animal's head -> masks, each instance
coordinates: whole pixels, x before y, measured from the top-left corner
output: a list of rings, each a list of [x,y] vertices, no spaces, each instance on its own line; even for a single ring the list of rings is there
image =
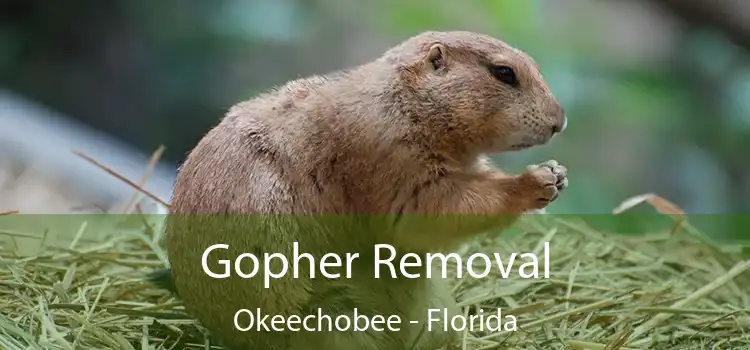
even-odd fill
[[[426,32],[411,38],[387,52],[382,58],[398,68],[398,73],[409,88],[416,101],[413,109],[414,119],[420,119],[434,127],[440,128],[447,138],[452,138],[452,132],[469,147],[481,152],[497,152],[522,149],[547,143],[551,138],[566,129],[567,119],[563,109],[548,87],[535,61],[525,53],[497,39],[477,33],[456,31],[452,32]]]

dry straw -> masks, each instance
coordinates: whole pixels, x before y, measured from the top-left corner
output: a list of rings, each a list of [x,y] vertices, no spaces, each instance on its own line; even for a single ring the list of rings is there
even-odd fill
[[[509,254],[513,252],[541,252],[543,242],[551,242],[551,279],[492,278],[455,280],[454,293],[467,314],[475,310],[503,308],[503,315],[512,314],[518,318],[518,332],[464,333],[462,349],[588,349],[592,350],[661,349],[750,349],[750,336],[745,332],[750,326],[750,289],[749,262],[711,243],[683,218],[677,207],[653,194],[627,200],[615,213],[624,211],[644,201],[661,212],[675,217],[675,228],[664,232],[655,232],[636,237],[605,234],[579,221],[551,217],[521,223],[524,234],[486,239],[467,245],[461,253],[479,252]],[[52,247],[44,232],[1,232],[13,241],[34,239],[45,248],[35,256],[20,256],[14,244],[2,248],[0,264],[0,348],[9,350],[22,349],[206,349],[219,347],[210,343],[204,331],[183,313],[180,302],[143,281],[144,274],[163,265],[163,253],[156,245],[158,231],[145,222],[142,229],[120,227],[92,232],[85,223],[63,247]]]

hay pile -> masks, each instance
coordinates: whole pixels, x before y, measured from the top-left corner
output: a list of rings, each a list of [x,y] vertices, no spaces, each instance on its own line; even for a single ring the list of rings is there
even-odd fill
[[[539,221],[524,227],[524,234],[481,241],[467,247],[465,253],[473,251],[502,253],[540,251],[542,242],[551,241],[551,278],[534,280],[489,278],[480,280],[463,279],[455,282],[454,293],[467,311],[481,307],[489,309],[501,307],[504,313],[518,316],[519,331],[488,334],[466,334],[464,349],[750,349],[750,336],[745,331],[750,325],[748,263],[710,246],[688,229],[639,237],[605,235],[577,222],[548,216],[542,226]],[[0,345],[3,349],[205,349],[219,347],[210,345],[202,330],[183,314],[179,301],[143,282],[143,274],[163,265],[153,231],[131,223],[106,231],[99,226],[99,235],[84,227],[62,248],[45,247],[35,257],[18,256],[12,244],[3,247],[0,283]],[[14,239],[48,240],[42,232],[9,232],[0,226],[0,232]]]

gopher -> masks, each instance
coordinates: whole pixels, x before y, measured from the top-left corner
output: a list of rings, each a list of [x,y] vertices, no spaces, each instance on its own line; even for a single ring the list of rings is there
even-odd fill
[[[296,80],[233,106],[222,120],[197,144],[179,170],[163,242],[171,268],[152,274],[152,280],[173,291],[184,303],[186,311],[202,323],[226,348],[237,349],[299,350],[314,349],[351,350],[430,350],[452,347],[457,333],[438,326],[423,332],[428,308],[444,309],[450,315],[461,314],[445,280],[438,278],[373,277],[373,245],[390,243],[400,254],[446,251],[477,235],[505,228],[525,212],[546,208],[567,185],[567,169],[553,160],[529,166],[520,175],[507,174],[489,164],[488,154],[520,150],[547,143],[566,128],[567,117],[543,78],[535,61],[522,51],[488,35],[464,31],[430,31],[409,38],[368,63],[353,68]],[[207,264],[214,272],[226,269],[216,261],[233,259],[243,253],[292,255],[295,241],[299,250],[318,259],[327,254],[360,253],[348,278],[326,278],[304,263],[296,277],[290,272],[265,286],[262,277],[212,279],[201,266],[203,252],[214,244],[226,244],[230,247],[213,251]],[[399,331],[281,331],[258,329],[243,332],[235,327],[235,314],[239,309],[260,310],[263,315],[303,316],[320,312],[333,318],[342,315],[400,316]],[[244,259],[243,271],[252,271],[252,262]],[[276,272],[283,267],[275,261],[267,267]],[[246,315],[238,318],[246,325],[249,321]]]

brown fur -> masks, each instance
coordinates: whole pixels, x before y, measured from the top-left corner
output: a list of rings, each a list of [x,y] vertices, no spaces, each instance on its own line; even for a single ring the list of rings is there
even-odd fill
[[[349,70],[298,80],[234,106],[220,123],[201,140],[180,169],[171,206],[172,214],[266,214],[223,221],[221,229],[209,230],[210,218],[182,220],[169,217],[164,243],[170,260],[174,286],[189,312],[231,349],[301,350],[306,349],[407,350],[425,322],[415,325],[404,322],[400,333],[240,333],[233,328],[233,315],[239,308],[261,308],[266,314],[299,315],[320,306],[328,315],[349,314],[354,306],[363,314],[401,315],[405,319],[426,319],[426,308],[448,308],[452,314],[460,312],[442,279],[373,279],[371,254],[374,244],[387,242],[403,252],[425,252],[448,249],[475,235],[511,224],[518,214],[547,206],[567,184],[565,168],[553,162],[530,167],[521,175],[506,175],[490,166],[485,154],[514,150],[547,143],[565,122],[564,112],[546,85],[535,62],[524,53],[492,37],[469,32],[426,32],[405,41],[374,61]],[[201,253],[211,244],[226,243],[232,248],[212,254],[226,260],[243,252],[292,254],[291,245],[297,240],[302,250],[319,258],[326,253],[361,252],[351,279],[291,278],[291,273],[264,289],[262,279],[211,279],[200,266]],[[305,227],[285,214],[389,214],[390,219],[373,226],[373,221],[349,219],[323,225],[321,219]],[[433,350],[455,340],[453,332],[426,332],[416,350]],[[512,88],[489,73],[489,63],[512,66],[521,85]],[[430,220],[419,220],[417,214],[443,214]]]

